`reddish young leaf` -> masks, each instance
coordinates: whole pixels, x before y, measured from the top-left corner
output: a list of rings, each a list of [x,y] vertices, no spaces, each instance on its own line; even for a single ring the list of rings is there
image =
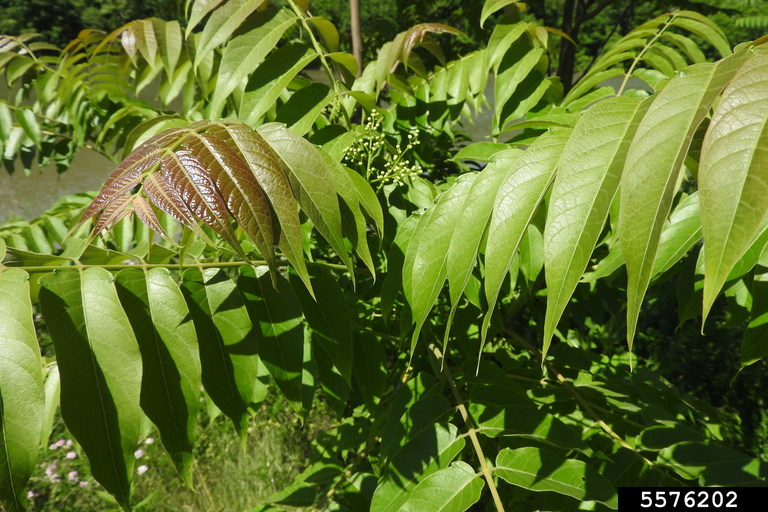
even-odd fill
[[[272,214],[268,200],[256,178],[242,157],[219,138],[209,134],[201,134],[193,133],[184,146],[192,151],[206,167],[228,210],[245,232],[254,242],[257,248],[267,262],[270,269],[275,273],[274,242],[274,229],[272,219]]]

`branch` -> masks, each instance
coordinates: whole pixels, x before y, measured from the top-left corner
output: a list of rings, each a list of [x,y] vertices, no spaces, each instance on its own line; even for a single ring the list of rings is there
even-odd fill
[[[447,382],[455,398],[459,412],[467,427],[467,433],[471,440],[475,451],[478,457],[483,475],[488,485],[496,507],[497,512],[504,512],[504,507],[502,503],[491,472],[476,434],[476,430],[472,424],[468,412],[461,396],[456,386],[449,369],[446,365],[441,364]],[[442,363],[443,357],[442,353],[436,345],[430,343],[430,348],[437,359]]]
[[[505,333],[509,335],[517,342],[536,355],[549,370],[555,375],[557,379],[584,409],[587,413],[603,430],[621,446],[632,451],[646,463],[650,467],[654,467],[654,463],[641,454],[618,434],[597,414],[588,401],[581,396],[573,385],[571,381],[561,374],[553,364],[543,358],[541,352],[532,344],[513,331],[505,329]]]

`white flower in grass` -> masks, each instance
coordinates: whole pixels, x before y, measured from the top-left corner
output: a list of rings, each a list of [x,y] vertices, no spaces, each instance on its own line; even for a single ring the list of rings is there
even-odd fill
[[[149,467],[146,465],[139,465],[137,469],[137,473],[140,475],[142,475],[148,471]]]
[[[139,448],[134,453],[135,458],[138,459],[142,458],[145,454],[145,452],[143,449]]]
[[[65,458],[68,459],[74,459],[78,457],[77,453],[74,451],[70,451],[66,453]]]
[[[79,483],[79,487],[84,488],[88,487],[89,483],[88,481],[80,481]]]
[[[70,471],[67,475],[68,480],[72,482],[75,482],[79,480],[79,473],[76,471]]]
[[[144,442],[146,445],[150,445],[154,443],[155,441],[156,440],[152,437],[148,437]]]

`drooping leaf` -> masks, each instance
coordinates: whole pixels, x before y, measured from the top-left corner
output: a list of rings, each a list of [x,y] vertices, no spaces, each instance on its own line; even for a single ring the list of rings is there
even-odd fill
[[[314,275],[312,279],[315,297],[310,296],[304,285],[299,283],[293,274],[288,276],[307,322],[313,334],[313,339],[329,357],[330,361],[339,372],[347,384],[351,383],[353,359],[353,344],[352,319],[343,293],[336,278],[326,271]]]
[[[296,91],[278,111],[275,121],[286,124],[289,129],[294,133],[298,135],[303,135],[310,131],[315,121],[333,97],[333,93],[330,87],[324,84],[314,83],[297,91]]]
[[[483,6],[480,18],[480,22],[481,28],[489,16],[501,9],[513,3],[517,3],[517,0],[486,0]]]
[[[714,485],[722,486],[757,485],[764,485],[768,477],[768,463],[735,450],[707,442],[685,441],[663,449],[658,454],[657,462],[667,467],[685,479],[696,479],[701,486]]]
[[[244,122],[249,125],[256,125],[268,110],[272,108],[280,95],[296,74],[317,57],[316,52],[304,44],[292,42],[282,46],[270,54],[251,76],[246,86],[238,109]]]
[[[34,470],[37,459],[43,425],[43,415],[45,402],[40,354],[33,321],[27,272],[17,269],[0,269],[0,324],[0,352],[3,356],[3,362],[0,366],[0,503],[10,512],[25,510],[27,481]]]
[[[188,22],[186,28],[186,36],[188,37],[192,31],[208,13],[215,9],[224,0],[195,0],[192,4],[192,8],[189,14]]]
[[[421,330],[442,288],[447,276],[449,250],[453,233],[457,225],[463,220],[460,215],[462,206],[476,176],[472,174],[461,175],[453,184],[422,217],[406,252],[403,267],[403,290],[413,313],[413,322],[415,326],[411,342],[411,354],[413,354]]]
[[[125,313],[118,299],[111,274],[101,268],[90,268],[83,271],[59,271],[45,275],[40,281],[41,288],[39,296],[43,314],[56,351],[61,380],[61,413],[67,427],[88,456],[92,474],[123,506],[127,506],[130,498],[130,482],[135,461],[134,453],[139,433],[142,366],[138,344]]]
[[[750,312],[750,321],[744,334],[740,351],[742,368],[754,363],[768,355],[768,274],[762,270],[754,276],[751,292],[753,300],[752,308]]]
[[[320,152],[311,143],[287,130],[284,126],[271,123],[259,127],[257,131],[284,162],[295,194],[302,209],[310,219],[319,233],[325,238],[354,275],[354,265],[342,241],[342,225],[338,197],[333,185],[336,180],[334,174],[345,172]]]
[[[703,322],[733,267],[760,232],[768,209],[768,108],[768,55],[755,52],[742,66],[724,92],[716,108],[703,143],[699,174],[702,228],[705,246],[705,274],[703,308]]]
[[[670,215],[668,222],[664,227],[660,237],[658,249],[654,263],[652,275],[657,276],[665,272],[681,259],[701,238],[701,229],[699,199],[698,192],[694,192],[680,200]]]
[[[447,342],[452,320],[460,299],[466,288],[476,262],[482,238],[487,229],[493,209],[495,196],[503,179],[507,176],[509,169],[505,163],[514,158],[518,150],[507,150],[496,158],[474,179],[467,192],[463,204],[457,209],[460,221],[456,222],[447,253],[446,272],[451,302],[451,309],[446,325],[445,342]]]
[[[283,394],[297,413],[306,416],[309,408],[305,406],[302,373],[304,365],[304,334],[302,309],[287,279],[278,275],[276,288],[267,279],[263,267],[241,267],[238,282],[238,288],[244,296],[251,317],[257,322],[259,355]]]
[[[533,447],[525,447],[516,449],[505,448],[499,452],[494,470],[496,475],[511,484],[536,492],[549,491],[569,496],[580,501],[594,500],[602,503],[615,510],[618,506],[616,491],[607,479],[590,466],[579,460],[568,459],[553,452]]]
[[[183,273],[181,286],[197,335],[203,384],[206,391],[218,408],[231,419],[243,442],[247,433],[248,408],[254,400],[259,372],[259,360],[257,342],[250,317],[239,289],[222,269],[188,269]]]
[[[485,292],[489,308],[484,318],[481,333],[484,342],[495,305],[505,277],[528,226],[552,181],[556,167],[562,151],[570,135],[570,129],[563,128],[554,130],[540,137],[518,158],[512,157],[506,165],[510,166],[510,171],[501,184],[497,193],[488,231],[485,253]]]
[[[52,364],[48,368],[44,386],[45,398],[40,444],[44,448],[48,446],[48,442],[53,429],[54,423],[60,402],[61,385],[58,364]]]
[[[179,473],[188,486],[192,487],[192,446],[194,442],[198,406],[200,402],[201,371],[197,337],[184,297],[167,269],[153,268],[146,272],[132,269],[122,270],[116,277],[118,294],[136,334],[142,356],[143,370],[141,401],[142,408],[158,429],[164,446]]]
[[[737,55],[716,64],[696,64],[672,79],[656,96],[639,126],[628,153],[621,185],[621,209],[619,219],[619,235],[628,273],[627,339],[631,350],[640,308],[650,279],[662,229],[669,213],[682,165],[693,135],[715,99],[727,84],[743,60]]]
[[[563,151],[550,198],[544,235],[544,255],[548,290],[542,354],[546,355],[556,327],[588,263],[601,232],[620,181],[628,148],[648,104],[632,98],[618,97],[600,102],[585,113],[577,123]]]

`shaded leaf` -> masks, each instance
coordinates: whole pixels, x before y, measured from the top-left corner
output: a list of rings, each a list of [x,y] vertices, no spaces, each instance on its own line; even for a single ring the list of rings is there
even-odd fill
[[[415,487],[399,510],[403,512],[424,512],[428,511],[443,512],[463,512],[478,501],[485,483],[466,462],[458,461],[443,469],[429,475]]]
[[[136,334],[142,356],[143,370],[141,401],[142,408],[159,430],[163,444],[180,475],[187,485],[192,487],[192,451],[197,423],[197,411],[200,400],[201,370],[197,336],[181,291],[167,269],[154,268],[147,271],[129,269],[119,272],[116,277],[118,294]]]
[[[0,502],[10,512],[26,510],[26,486],[36,464],[43,426],[43,417],[45,401],[40,354],[33,321],[27,272],[16,269],[0,269],[0,325],[0,352],[3,356],[3,361],[0,365]]]
[[[254,400],[259,369],[259,362],[257,342],[250,317],[237,286],[222,269],[188,269],[183,273],[181,286],[197,335],[203,384],[206,391],[218,408],[231,419],[243,442],[247,433],[248,408]]]
[[[565,458],[553,452],[533,447],[527,447],[516,449],[506,448],[500,451],[496,460],[495,474],[509,483],[535,492],[550,491],[569,496],[580,501],[598,501],[613,509],[618,508],[616,490],[611,483],[590,466],[579,460]]]
[[[123,506],[127,506],[130,498],[130,482],[135,461],[134,453],[139,433],[142,367],[138,344],[115,290],[111,273],[101,268],[90,268],[83,271],[59,271],[45,275],[40,281],[41,288],[39,296],[44,318],[55,347],[61,378],[61,413],[67,427],[88,456],[92,474]]]
[[[308,411],[304,403],[304,392],[302,380],[302,370],[304,366],[304,334],[302,309],[287,279],[278,274],[275,288],[265,275],[266,267],[241,267],[237,286],[245,298],[250,317],[256,321],[259,334],[258,351],[262,361],[267,368],[283,394],[297,413],[307,416]]]

